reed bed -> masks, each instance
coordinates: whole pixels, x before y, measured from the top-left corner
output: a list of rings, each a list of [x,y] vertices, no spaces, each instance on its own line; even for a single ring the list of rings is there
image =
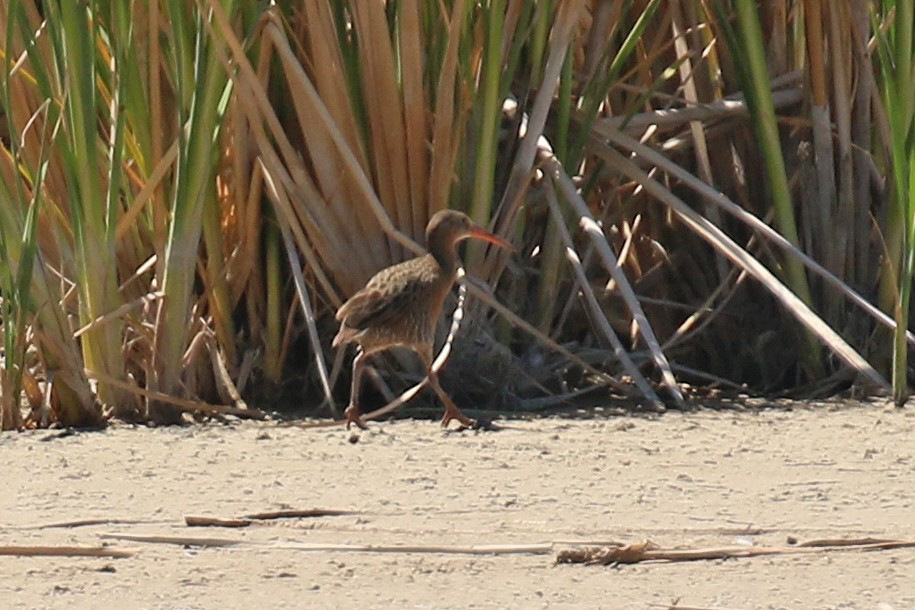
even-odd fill
[[[908,397],[910,304],[915,236],[915,53],[912,0],[829,2],[514,0],[375,1],[279,0],[269,5],[223,0],[42,1],[0,0],[0,319],[0,415],[3,429],[50,425],[99,426],[111,418],[174,424],[196,411],[216,416],[343,404],[347,385],[337,379],[343,357],[330,349],[335,309],[379,269],[422,251],[422,232],[430,216],[444,207],[459,208],[517,245],[515,254],[467,246],[468,313],[442,381],[463,401],[500,412],[620,400],[654,409],[687,404],[714,391],[807,397],[845,392],[891,393],[900,405]],[[378,378],[382,395],[417,381],[406,359]]]

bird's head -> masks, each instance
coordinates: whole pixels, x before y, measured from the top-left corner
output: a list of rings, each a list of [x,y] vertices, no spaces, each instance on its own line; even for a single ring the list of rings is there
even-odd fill
[[[474,224],[466,214],[453,210],[442,210],[433,215],[427,226],[426,233],[427,247],[431,250],[443,247],[453,247],[458,241],[469,238],[480,239],[508,249],[512,249],[511,244],[505,240]]]

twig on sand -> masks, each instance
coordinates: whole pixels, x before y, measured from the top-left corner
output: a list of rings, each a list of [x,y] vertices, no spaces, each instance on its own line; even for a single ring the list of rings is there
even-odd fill
[[[352,511],[336,509],[286,509],[288,510],[271,511],[256,513],[245,515],[243,518],[254,520],[265,520],[295,518],[307,518],[329,516],[338,516],[355,514],[359,511]]]
[[[649,541],[622,546],[584,547],[563,550],[557,553],[556,563],[577,563],[607,565],[630,564],[648,561],[663,561],[672,562],[754,557],[768,555],[784,555],[809,554],[846,551],[871,551],[915,547],[915,541],[864,538],[848,540],[822,540],[786,547],[728,547],[693,549],[663,549]]]
[[[170,544],[183,546],[200,547],[224,547],[242,544],[248,542],[241,539],[213,538],[178,536],[148,535],[121,533],[103,533],[98,536],[103,539],[113,539],[158,544]]]
[[[255,522],[250,519],[244,519],[220,518],[196,516],[185,516],[185,522],[188,527],[216,527],[237,528],[246,527]]]
[[[192,527],[246,527],[258,521],[299,518],[311,518],[329,516],[336,516],[357,514],[353,511],[334,509],[294,509],[290,510],[284,510],[263,512],[245,515],[239,518],[222,518],[199,516],[185,516],[186,525]]]
[[[201,538],[180,536],[138,535],[123,533],[100,534],[102,539],[114,539],[161,544],[172,544],[186,546],[213,547],[224,547],[242,545],[249,547],[304,551],[391,553],[411,553],[490,555],[517,554],[550,554],[554,548],[553,543],[454,546],[444,545],[376,545],[288,542],[266,544],[239,539],[223,538]]]
[[[377,553],[401,553],[418,554],[422,553],[437,554],[490,555],[523,554],[543,555],[551,553],[555,546],[551,543],[474,545],[462,546],[438,545],[369,545],[347,544],[303,543],[288,542],[279,544],[274,547],[291,550],[312,551],[362,552]]]
[[[789,544],[799,547],[831,547],[854,546],[873,546],[879,550],[883,548],[883,545],[890,545],[885,548],[899,548],[899,545],[910,546],[912,543],[897,540],[866,537],[865,538],[843,539],[817,539],[804,542],[796,542],[789,538]]]
[[[103,547],[54,546],[0,546],[0,556],[24,556],[33,557],[38,556],[77,557],[129,558],[133,556],[136,552]]]
[[[652,604],[653,607],[663,608],[665,610],[736,610],[738,609],[719,607],[708,607],[686,606],[679,605],[677,601],[674,604],[668,605]]]
[[[670,605],[652,604],[652,606],[666,610],[738,610],[735,608],[723,608],[719,606],[708,607],[704,606],[682,606],[675,602]]]
[[[811,544],[782,547],[730,547],[687,549],[663,549],[649,541],[627,545],[581,546],[560,551],[556,556],[556,563],[613,564],[629,564],[647,561],[660,561],[673,562],[735,558],[745,558],[768,555],[791,555],[849,551],[873,551],[915,547],[915,541],[864,538],[852,540],[815,541]],[[494,555],[519,554],[543,555],[552,553],[557,546],[556,542],[512,544],[450,545],[399,544],[391,545],[315,543],[288,541],[276,543],[263,543],[237,538],[213,538],[159,535],[143,535],[124,533],[99,534],[101,538],[160,544],[201,547],[226,547],[242,545],[249,548],[277,549],[312,552],[352,552],[375,553]]]
[[[139,519],[125,518],[88,518],[76,520],[15,527],[11,529],[65,529],[101,525],[111,525],[115,524],[122,525],[130,525],[151,523],[151,521]]]

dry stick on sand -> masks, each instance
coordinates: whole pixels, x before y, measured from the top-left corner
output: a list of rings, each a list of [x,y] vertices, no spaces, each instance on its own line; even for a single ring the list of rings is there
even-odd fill
[[[662,608],[666,610],[739,610],[739,609],[719,607],[708,607],[686,606],[679,605],[677,601],[672,604],[668,605],[655,604],[651,604],[652,607]]]
[[[103,547],[50,546],[0,546],[0,556],[12,556],[31,557],[40,556],[45,557],[49,556],[64,557],[91,557],[114,558],[128,558],[133,556],[136,552]]]
[[[130,525],[151,523],[151,521],[139,519],[113,518],[90,518],[77,520],[24,526],[16,529],[61,529],[83,527],[101,525],[112,525],[116,524],[121,525],[125,524]]]
[[[256,521],[249,519],[203,517],[201,516],[185,516],[185,524],[190,527],[215,527],[238,528],[250,526]]]
[[[200,516],[185,516],[186,525],[192,527],[246,527],[259,521],[294,518],[310,518],[328,516],[336,516],[357,514],[353,511],[330,509],[310,509],[298,510],[294,509],[250,514],[239,518],[220,518]]]
[[[157,535],[146,535],[122,533],[103,533],[98,536],[103,539],[112,539],[146,543],[167,544],[196,547],[224,547],[244,544],[248,541],[241,539],[216,538],[204,537],[169,536]]]
[[[249,514],[243,516],[243,518],[254,520],[267,520],[293,518],[307,518],[329,516],[337,516],[357,514],[358,511],[352,511],[336,509],[286,509],[288,510],[271,511]]]
[[[812,541],[818,545],[827,542],[837,543],[826,546],[755,547],[733,547],[694,549],[662,549],[650,541],[624,545],[586,546],[560,551],[556,556],[556,563],[574,563],[610,565],[656,561],[674,562],[781,555],[815,554],[831,552],[888,550],[915,546],[915,541],[864,538],[855,540]],[[368,545],[296,542],[260,543],[239,539],[110,533],[99,535],[103,539],[112,539],[161,544],[202,547],[222,547],[237,546],[317,552],[344,552],[457,554],[476,555],[533,554],[540,555],[552,553],[557,543],[509,544],[456,546],[428,545]]]
[[[556,563],[582,563],[592,565],[629,564],[650,561],[661,561],[674,562],[736,558],[745,558],[769,555],[784,555],[807,554],[847,551],[868,551],[915,547],[915,541],[864,538],[852,540],[826,540],[787,547],[727,547],[696,549],[663,549],[649,541],[622,546],[585,547],[563,550],[556,555]]]
[[[462,546],[418,545],[369,545],[295,542],[269,543],[259,543],[241,539],[223,538],[208,538],[155,535],[141,535],[122,533],[99,534],[102,539],[112,539],[159,544],[168,544],[184,546],[211,547],[226,547],[243,545],[250,548],[262,548],[307,551],[340,552],[410,553],[457,554],[482,555],[522,554],[534,554],[543,555],[554,551],[554,543],[476,545]]]

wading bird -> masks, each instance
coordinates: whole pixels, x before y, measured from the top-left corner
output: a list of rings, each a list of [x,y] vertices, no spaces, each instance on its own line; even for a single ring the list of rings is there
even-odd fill
[[[435,329],[442,312],[444,302],[455,281],[459,262],[456,248],[459,241],[469,238],[481,239],[505,248],[512,248],[508,242],[476,225],[463,212],[444,210],[433,215],[426,228],[427,254],[383,269],[371,278],[365,286],[342,305],[335,315],[341,326],[333,341],[334,348],[349,342],[358,343],[359,350],[353,362],[350,404],[345,411],[348,429],[352,423],[365,430],[359,406],[360,383],[366,358],[373,353],[397,346],[409,347],[422,358],[430,385],[445,405],[445,412],[441,422],[443,427],[456,420],[465,427],[472,427],[475,422],[465,416],[441,387],[432,366]]]

